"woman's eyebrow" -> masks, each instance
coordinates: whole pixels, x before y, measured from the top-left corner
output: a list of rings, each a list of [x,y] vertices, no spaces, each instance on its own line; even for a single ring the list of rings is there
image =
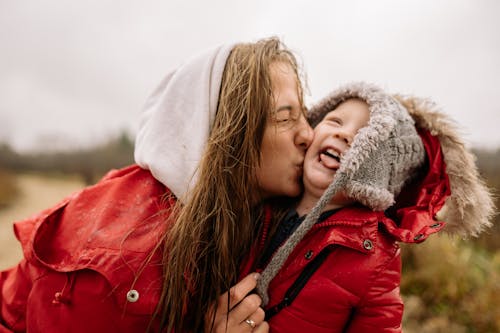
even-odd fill
[[[276,112],[284,110],[287,110],[292,111],[293,109],[294,108],[290,105],[285,105],[278,107],[276,111]]]

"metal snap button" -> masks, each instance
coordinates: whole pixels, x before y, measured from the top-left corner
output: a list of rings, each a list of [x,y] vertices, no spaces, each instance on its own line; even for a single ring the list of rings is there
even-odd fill
[[[366,238],[363,242],[363,247],[367,250],[372,250],[373,248],[373,244],[371,240],[367,239]]]
[[[311,250],[310,250],[306,252],[305,256],[304,256],[306,260],[310,260],[313,256],[314,252]]]
[[[423,238],[425,236],[423,234],[419,234],[415,236],[414,239],[416,241],[417,241]]]
[[[132,302],[132,303],[138,301],[139,297],[139,292],[137,290],[131,289],[133,290],[129,290],[126,295],[127,301]]]

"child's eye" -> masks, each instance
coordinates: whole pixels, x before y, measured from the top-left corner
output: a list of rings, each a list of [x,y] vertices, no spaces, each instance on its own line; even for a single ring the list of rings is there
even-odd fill
[[[324,120],[326,120],[326,121],[335,125],[342,125],[342,120],[340,118],[334,117],[330,117]]]

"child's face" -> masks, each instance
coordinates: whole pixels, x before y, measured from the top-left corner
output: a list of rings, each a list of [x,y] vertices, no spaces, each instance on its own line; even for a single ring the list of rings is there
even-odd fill
[[[314,129],[314,138],[306,154],[304,164],[304,175],[303,179],[305,191],[320,197],[332,181],[337,170],[340,166],[340,156],[344,154],[349,148],[355,136],[360,129],[368,124],[370,112],[366,103],[357,99],[349,99],[337,106],[334,110],[330,111]],[[353,202],[346,198],[342,193],[338,193],[332,200],[332,202],[343,205]]]

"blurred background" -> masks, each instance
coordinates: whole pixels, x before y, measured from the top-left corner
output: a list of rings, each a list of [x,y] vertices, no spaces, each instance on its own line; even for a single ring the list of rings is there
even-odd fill
[[[95,182],[108,170],[132,163],[133,141],[143,103],[165,74],[193,55],[217,44],[235,41],[252,41],[275,34],[298,54],[308,81],[307,104],[312,104],[342,83],[357,80],[371,81],[394,93],[412,94],[432,99],[457,122],[468,145],[476,155],[481,174],[496,194],[500,188],[500,132],[497,128],[500,120],[500,2],[493,0],[394,0],[310,1],[303,0],[249,1],[222,0],[202,1],[183,0],[155,1],[108,0],[73,2],[58,0],[30,1],[2,0],[0,7],[0,270],[13,265],[23,256],[12,232],[12,222],[26,217],[54,204],[65,196]],[[464,240],[438,236],[416,246],[404,247],[402,290],[406,306],[404,322],[405,332],[500,332],[500,224],[496,225],[477,239]]]

